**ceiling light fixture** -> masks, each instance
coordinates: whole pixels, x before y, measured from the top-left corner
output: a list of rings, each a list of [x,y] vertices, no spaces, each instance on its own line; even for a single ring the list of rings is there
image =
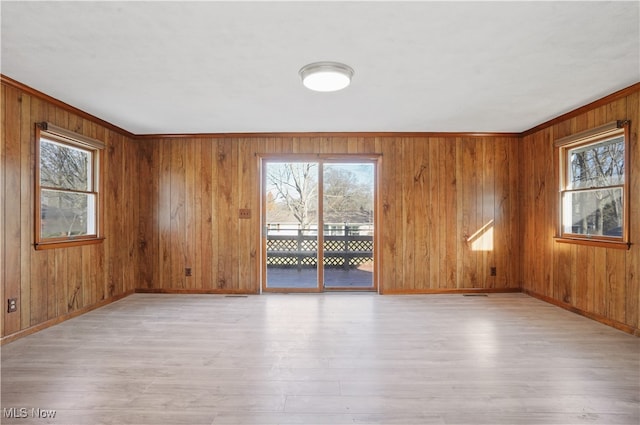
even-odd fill
[[[299,72],[303,85],[311,90],[322,92],[328,92],[337,91],[346,88],[350,83],[354,73],[353,69],[345,64],[334,62],[316,62],[303,66]]]

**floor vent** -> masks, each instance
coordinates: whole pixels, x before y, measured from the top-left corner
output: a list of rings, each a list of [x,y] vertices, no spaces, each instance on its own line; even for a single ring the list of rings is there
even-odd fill
[[[230,298],[248,298],[248,295],[225,295],[225,297]]]
[[[463,296],[468,297],[487,297],[488,295],[489,294],[485,294],[479,293],[481,294],[463,294]]]

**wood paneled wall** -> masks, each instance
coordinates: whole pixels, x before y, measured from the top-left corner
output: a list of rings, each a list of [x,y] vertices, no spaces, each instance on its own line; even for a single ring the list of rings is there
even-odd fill
[[[259,291],[260,220],[259,163],[259,154],[381,154],[380,175],[380,248],[382,268],[380,284],[383,293],[413,293],[478,288],[519,290],[520,265],[518,204],[518,137],[311,137],[237,137],[222,138],[165,138],[140,140],[140,166],[141,207],[138,234],[141,250],[139,258],[139,285],[142,290],[233,292],[255,293]],[[238,208],[252,209],[251,220],[239,220]],[[477,250],[477,238],[493,244],[490,250]],[[185,278],[184,267],[192,267],[193,276]],[[497,276],[490,276],[490,267],[496,267]]]
[[[524,137],[521,143],[521,170],[520,177],[521,217],[523,260],[523,290],[534,295],[618,327],[640,329],[639,305],[640,301],[640,146],[638,142],[638,132],[640,121],[640,90],[626,96],[590,110]],[[631,178],[630,231],[632,245],[629,251],[559,243],[554,241],[558,207],[558,153],[553,146],[553,140],[615,120],[631,119],[630,162],[626,171]]]
[[[0,188],[0,300],[4,304],[0,329],[3,338],[81,312],[135,290],[237,293],[259,292],[260,223],[259,154],[380,154],[379,183],[380,285],[382,293],[421,293],[463,290],[519,290],[635,333],[640,329],[640,235],[640,146],[637,139],[640,120],[640,90],[632,91],[606,104],[581,109],[570,118],[519,137],[396,135],[282,135],[239,135],[224,137],[137,138],[57,103],[3,81],[1,95]],[[631,119],[631,234],[633,245],[629,251],[555,243],[553,239],[557,212],[557,162],[554,139],[617,119]],[[106,141],[105,182],[106,239],[103,244],[39,251],[33,250],[34,122],[45,121]],[[19,298],[19,312],[6,314],[6,299]],[[238,219],[239,208],[251,209],[251,220]],[[478,238],[490,243],[490,249],[475,250]],[[183,268],[191,267],[194,275],[186,277]],[[497,277],[490,276],[490,267],[496,267]]]
[[[137,233],[138,212],[137,145],[128,137],[97,124],[43,99],[4,82],[1,86],[0,192],[2,201],[0,208],[0,298],[2,306],[1,336],[5,336],[86,310],[105,301],[132,291],[136,285],[133,266],[138,262]],[[46,121],[106,142],[103,176],[105,195],[105,241],[101,244],[76,247],[35,251],[34,246],[34,176],[35,122]],[[7,313],[6,299],[16,297],[19,305],[18,312]]]

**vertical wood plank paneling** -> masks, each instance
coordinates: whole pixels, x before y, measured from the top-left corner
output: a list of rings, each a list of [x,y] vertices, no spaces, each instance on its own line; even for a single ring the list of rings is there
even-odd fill
[[[110,256],[113,251],[113,246],[118,236],[114,234],[114,221],[105,217],[103,223],[105,235],[111,236],[105,239],[104,244],[104,251],[108,257],[103,259],[102,264],[103,268],[102,273],[103,278],[100,280],[99,285],[92,289],[91,298],[91,303],[95,303],[104,298],[108,292],[109,288],[114,287],[114,277],[113,275],[115,259]],[[105,209],[115,208],[115,198],[114,191],[118,189],[113,187],[113,179],[111,176],[112,168],[115,172],[117,165],[112,163],[115,159],[115,148],[109,138],[109,132],[101,131],[102,139],[105,143],[105,148],[102,153],[104,159],[101,174],[104,183],[103,188],[103,201]],[[96,136],[99,130],[95,123],[89,123],[90,133]]]
[[[29,303],[30,305],[30,317],[28,322],[22,323],[21,329],[32,326],[47,320],[48,314],[47,293],[48,287],[49,271],[48,267],[49,263],[49,254],[53,255],[52,251],[47,250],[43,251],[34,251],[31,256],[31,268],[30,295]],[[34,122],[44,121],[47,119],[46,110],[46,104],[38,98],[32,98],[31,105],[30,120]],[[35,142],[35,137],[31,142],[32,146]],[[34,157],[32,166],[36,166]]]
[[[534,173],[535,178],[532,181],[531,194],[534,200],[535,209],[540,209],[544,213],[539,217],[535,217],[536,211],[532,211],[532,215],[529,218],[530,233],[532,237],[532,248],[528,255],[532,257],[539,255],[549,257],[530,268],[531,272],[535,274],[531,278],[538,283],[538,289],[540,293],[548,296],[550,295],[548,287],[550,285],[552,270],[553,266],[550,261],[553,257],[550,255],[548,250],[544,248],[546,238],[543,232],[547,225],[548,218],[546,212],[546,197],[542,196],[545,192],[546,175],[537,171],[544,166],[540,158],[536,156],[528,172]],[[550,137],[544,132],[534,136],[531,140],[533,144],[532,148],[532,152],[543,151],[548,151]]]
[[[416,278],[414,274],[415,248],[415,217],[416,212],[414,203],[417,194],[415,177],[417,173],[416,167],[415,142],[402,137],[401,142],[401,153],[402,163],[408,168],[408,172],[402,172],[402,168],[398,167],[399,175],[399,179],[401,182],[401,204],[402,206],[400,224],[404,238],[402,238],[402,256],[403,260],[399,265],[402,269],[402,289],[415,289]]]
[[[533,184],[534,180],[530,171],[534,157],[532,153],[534,143],[535,135],[530,135],[522,138],[518,145],[518,157],[522,159],[520,168],[518,171],[518,193],[519,191],[518,205],[520,214],[519,219],[519,224],[521,235],[520,259],[522,260],[521,271],[521,286],[530,288],[533,292],[539,291],[538,285],[540,280],[531,275],[533,268],[532,261],[523,261],[530,258],[534,249],[534,233],[532,229],[533,217],[534,212],[532,207],[526,207],[525,202],[533,198]]]
[[[34,239],[33,193],[32,186],[34,169],[32,162],[34,145],[32,142],[35,131],[30,119],[31,109],[31,96],[21,96],[20,109],[20,148],[21,152],[20,173],[20,200],[21,210],[20,232],[21,236],[20,245],[20,288],[19,311],[21,323],[29,323],[30,319],[31,259],[32,247],[30,242]]]
[[[158,210],[159,232],[159,248],[160,250],[158,272],[157,277],[159,288],[172,288],[170,280],[171,274],[171,172],[171,140],[165,139],[158,144],[159,150],[159,160],[160,166],[158,187],[159,189]]]
[[[569,298],[574,306],[585,308],[587,304],[586,290],[587,286],[582,283],[589,280],[589,273],[593,273],[593,256],[594,248],[586,246],[574,246],[575,257],[571,263],[570,286],[570,294]],[[589,128],[589,116],[593,116],[593,114],[584,114],[571,120],[572,131],[577,132],[583,131]],[[557,151],[554,151],[554,155],[559,155]]]
[[[5,161],[5,215],[4,219],[5,229],[5,260],[4,265],[5,287],[5,298],[20,298],[21,266],[21,252],[20,248],[21,240],[21,215],[28,206],[20,203],[21,173],[20,169],[21,159],[21,108],[22,94],[16,89],[9,86],[6,90],[5,121],[7,125],[5,129],[5,147],[4,151]],[[4,328],[7,335],[20,330],[20,312],[4,314]],[[6,301],[2,300],[3,306]]]
[[[626,289],[626,260],[627,256],[625,251],[607,249],[606,253],[607,259],[607,266],[608,296],[606,312],[607,310],[607,316],[618,322],[624,323],[626,319],[626,306],[625,299],[627,294]],[[622,98],[610,104],[610,108],[607,112],[605,122],[609,122],[620,119],[619,117],[624,117],[629,120],[627,115],[628,109],[628,102],[627,98]],[[627,164],[627,170],[632,167],[632,164]],[[640,292],[635,293],[640,297]]]
[[[217,255],[216,260],[218,265],[217,286],[218,289],[231,289],[236,283],[233,278],[233,271],[238,268],[233,263],[235,243],[237,238],[236,233],[236,226],[233,219],[237,217],[237,211],[233,210],[233,173],[234,175],[232,152],[233,140],[226,138],[219,140],[216,165],[219,186],[217,199],[218,207],[216,210],[218,218],[217,239]]]
[[[105,239],[106,249],[108,253],[105,263],[107,274],[106,286],[102,288],[102,293],[98,295],[98,299],[101,300],[111,296],[121,288],[122,276],[122,269],[120,245],[122,241],[122,235],[120,229],[120,220],[108,219],[106,222],[106,232],[113,237]],[[119,184],[123,158],[122,151],[117,148],[118,143],[117,136],[108,131],[105,134],[107,141],[106,155],[107,154],[106,178],[105,178],[107,186],[106,192],[105,207],[110,210],[115,211],[122,211],[121,198],[121,193],[123,186]]]
[[[220,140],[217,139],[212,141],[210,161],[212,171],[211,178],[211,203],[210,207],[212,212],[212,221],[211,226],[212,232],[210,232],[212,250],[211,265],[211,288],[218,288],[219,270],[219,240],[220,218],[218,211],[224,207],[219,193],[220,189],[220,178],[219,164]]]
[[[274,153],[292,153],[301,150],[297,147],[299,146],[298,138],[288,137],[281,137],[276,139]],[[294,138],[297,141],[294,144]]]
[[[439,165],[441,161],[440,156],[444,142],[444,138],[433,138],[428,141],[428,161],[426,173],[428,177],[428,186],[429,191],[428,195],[425,199],[427,215],[425,218],[427,222],[425,227],[426,231],[427,245],[427,257],[425,260],[429,267],[428,280],[430,288],[436,289],[444,286],[445,281],[441,267],[444,263],[445,255],[444,257],[445,250],[442,244],[442,234],[444,221],[444,217],[440,217],[440,204],[442,197],[442,192],[446,189],[444,179],[441,178],[440,169]]]
[[[201,180],[201,189],[199,193],[201,197],[200,214],[201,219],[198,224],[198,233],[201,249],[198,253],[201,282],[197,283],[198,287],[203,288],[213,288],[215,283],[214,277],[218,273],[214,273],[212,265],[215,257],[214,251],[213,236],[209,230],[216,228],[213,224],[213,212],[212,207],[214,200],[212,184],[212,167],[213,163],[212,159],[215,142],[211,140],[202,140],[201,149],[199,173],[199,180]]]
[[[340,138],[341,141],[343,145],[346,145],[346,153],[353,154],[359,153],[358,152],[358,138],[354,137],[349,137],[351,138]]]
[[[82,287],[82,247],[73,247],[68,249],[66,268],[66,271],[63,283],[66,287],[65,300],[65,305],[61,307],[65,313],[76,311],[80,306],[80,298],[78,298],[83,296],[80,292]]]
[[[257,261],[259,248],[256,242],[256,232],[260,225],[259,208],[257,201],[256,190],[258,186],[257,161],[250,139],[238,139],[238,156],[240,163],[238,167],[238,179],[237,184],[239,191],[239,208],[251,210],[251,218],[239,220],[238,247],[238,264],[243,265],[239,268],[238,285],[238,290],[249,292],[257,292],[259,287],[258,274],[258,265]]]
[[[513,278],[508,269],[507,260],[515,254],[509,250],[510,246],[509,239],[515,234],[511,220],[517,221],[519,218],[510,216],[511,210],[511,198],[516,195],[508,190],[510,182],[511,173],[510,164],[509,145],[508,141],[502,138],[497,138],[494,143],[494,166],[496,170],[492,170],[494,179],[494,208],[493,223],[490,227],[493,234],[491,257],[487,265],[496,267],[496,277],[488,277],[492,283],[494,287],[501,288],[507,287],[507,282]],[[502,169],[505,172],[498,172]]]
[[[509,146],[508,169],[509,175],[508,180],[509,184],[503,191],[499,192],[500,196],[507,196],[509,200],[509,213],[503,227],[501,226],[502,231],[506,230],[507,235],[503,249],[506,254],[501,256],[501,262],[507,264],[503,268],[506,272],[507,279],[504,283],[504,287],[514,287],[521,288],[523,276],[522,267],[523,263],[522,238],[523,232],[521,216],[525,212],[520,209],[520,192],[518,188],[520,181],[520,172],[522,168],[522,163],[520,153],[520,148],[522,144],[522,139],[514,140],[512,139],[508,141]]]
[[[626,267],[625,262],[626,252],[620,250],[606,249],[606,275],[607,285],[606,289],[607,293],[605,310],[606,316],[611,318],[623,324],[626,319],[625,304],[626,289],[625,284],[625,275]]]
[[[408,143],[412,144],[414,149],[413,157],[414,161],[413,192],[412,206],[414,235],[413,252],[414,262],[412,282],[412,289],[423,287],[431,288],[433,284],[430,278],[429,243],[429,222],[432,215],[432,207],[429,202],[431,189],[430,182],[429,166],[430,162],[429,153],[429,140],[425,138],[421,138],[416,140],[409,140]]]
[[[632,124],[631,131],[631,138],[629,146],[632,160],[628,169],[629,175],[631,176],[630,187],[631,200],[630,201],[630,229],[632,235],[640,235],[640,194],[640,159],[640,143],[639,139],[640,117],[640,92],[636,92],[627,98],[627,110],[626,117],[631,120]],[[640,329],[640,249],[639,245],[640,241],[632,240],[634,244],[626,254],[626,292],[625,309],[626,317],[624,322]]]
[[[104,298],[107,289],[111,282],[109,270],[110,258],[104,258],[112,252],[106,239],[118,238],[111,232],[112,224],[108,214],[109,208],[113,208],[113,205],[109,203],[109,195],[110,185],[108,177],[111,166],[108,151],[109,147],[109,143],[105,129],[92,122],[85,121],[83,124],[86,134],[97,139],[105,142],[106,148],[101,152],[102,158],[102,166],[101,175],[102,179],[103,203],[103,229],[105,237],[105,242],[99,245],[98,249],[92,250],[92,259],[97,277],[95,281],[95,285],[88,287],[89,299],[89,305],[95,304]]]
[[[162,253],[162,249],[160,243],[160,225],[161,215],[160,202],[161,194],[160,181],[161,159],[162,143],[158,140],[152,140],[149,149],[151,150],[150,159],[151,163],[150,176],[151,185],[147,186],[142,186],[143,190],[148,190],[151,197],[147,210],[147,218],[151,231],[146,237],[148,239],[149,251],[153,256],[150,262],[152,269],[145,272],[153,279],[149,283],[149,288],[161,284],[160,273],[161,273],[160,260]]]
[[[247,241],[240,241],[239,218],[240,198],[237,193],[248,188],[241,188],[239,184],[238,172],[237,171],[240,166],[241,161],[239,157],[239,146],[237,140],[230,140],[230,161],[227,163],[228,167],[225,175],[229,177],[227,183],[230,187],[231,198],[227,206],[229,210],[229,227],[231,239],[228,248],[230,256],[230,266],[226,271],[226,281],[230,288],[236,291],[240,290],[239,273],[239,251],[247,246]]]
[[[129,256],[134,250],[125,236],[138,225],[129,219],[129,210],[137,211],[132,201],[128,204],[108,203],[109,191],[125,190],[137,184],[134,170],[130,168],[124,176],[122,172],[122,160],[125,151],[134,156],[136,151],[130,150],[131,139],[119,135],[111,142],[106,139],[104,128],[11,85],[2,83],[2,141],[0,150],[2,161],[0,183],[2,194],[2,226],[0,232],[3,248],[0,262],[2,293],[0,297],[3,301],[9,297],[18,297],[19,311],[15,313],[2,312],[2,337],[6,336],[91,305],[104,296],[103,288],[111,277],[104,272],[105,256],[120,256],[113,274],[120,277],[120,284],[111,295],[123,293],[122,276],[129,271],[135,259]],[[46,121],[104,141],[117,152],[114,159],[104,161],[106,212],[105,226],[107,239],[104,243],[88,246],[35,251],[33,247],[34,234],[35,140],[35,122]],[[112,233],[113,223],[118,223],[119,229]],[[110,238],[110,250],[105,248]],[[117,161],[120,167],[109,163]]]
[[[61,253],[55,251],[51,251],[48,257],[48,263],[47,267],[49,272],[49,276],[47,280],[46,297],[45,301],[46,303],[46,315],[45,319],[52,319],[58,316],[57,305],[61,299],[60,294],[58,282],[59,278],[59,269],[58,264],[60,261]]]
[[[88,306],[94,304],[98,299],[97,295],[106,282],[106,271],[104,267],[105,261],[99,253],[96,246],[88,246],[85,251],[88,251],[86,262],[88,264],[86,270],[90,270],[88,279],[85,271],[83,294],[83,305]],[[81,133],[86,135],[106,142],[104,138],[104,133],[98,135],[97,124],[84,120],[80,120],[79,129]],[[106,200],[105,196],[106,184],[106,176],[104,172],[107,165],[107,155],[105,149],[100,153],[101,157],[101,171],[100,175],[101,179],[100,184],[102,192],[103,210],[106,210]],[[107,225],[106,215],[104,214],[100,217],[104,231],[106,231]],[[104,253],[104,242],[99,247],[101,253]]]
[[[396,158],[397,152],[395,148],[396,139],[392,138],[383,138],[380,142],[380,147],[383,153],[382,168],[380,171],[380,179],[381,185],[380,192],[381,200],[380,204],[382,209],[381,213],[382,221],[380,230],[381,254],[380,258],[381,266],[381,277],[380,286],[381,292],[390,291],[396,289],[400,283],[398,277],[402,273],[397,270],[396,264],[396,257],[401,256],[397,253],[396,236],[397,236],[396,225],[397,210],[398,206],[396,200],[397,189],[396,184]]]
[[[201,156],[201,151],[202,139],[186,144],[187,154],[185,161],[186,191],[185,215],[186,223],[186,238],[185,267],[190,267],[192,270],[192,276],[185,278],[185,284],[187,288],[192,289],[198,288],[198,284],[202,279],[200,275],[201,271],[199,264],[199,254],[202,248],[200,243],[200,239],[197,233],[199,225],[202,219],[201,214],[202,197],[201,180],[199,173],[199,164]]]
[[[482,219],[479,224],[479,230],[483,229],[481,235],[484,239],[482,257],[478,265],[478,273],[480,277],[481,287],[486,288],[496,288],[496,277],[490,277],[490,268],[495,266],[495,255],[496,243],[495,243],[497,208],[496,201],[495,154],[495,148],[496,142],[483,137],[482,142],[484,154],[484,159],[480,166],[483,174],[482,181],[481,201],[482,207]],[[499,272],[504,273],[504,269]]]
[[[378,148],[376,142],[377,139],[374,137],[365,137],[363,138],[362,139],[362,145],[361,149],[359,153],[365,154],[370,153],[378,153],[382,150]]]
[[[140,221],[139,217],[140,213],[140,204],[138,201],[138,194],[139,190],[132,186],[139,185],[138,161],[137,163],[138,152],[137,145],[130,143],[129,144],[123,136],[122,142],[125,153],[125,173],[123,177],[124,181],[134,182],[134,185],[125,185],[126,200],[125,207],[125,211],[129,211],[130,218],[122,223],[122,230],[127,238],[127,255],[124,266],[125,270],[123,291],[131,291],[135,289],[138,284],[136,272],[139,259],[138,240],[136,231],[137,225]]]
[[[477,152],[474,166],[477,170],[477,174],[475,182],[476,190],[475,201],[476,199],[476,223],[472,233],[477,234],[475,248],[472,244],[469,248],[473,254],[475,263],[476,287],[481,288],[485,287],[490,288],[494,287],[494,278],[489,279],[489,268],[485,263],[489,260],[488,256],[489,248],[487,248],[491,242],[491,232],[487,226],[489,223],[489,215],[493,220],[494,216],[493,194],[494,188],[492,172],[493,164],[493,159],[487,151],[488,147],[485,138],[480,138],[475,141]],[[491,212],[486,204],[491,199]]]
[[[185,164],[186,152],[187,143],[181,139],[175,139],[170,141],[170,229],[169,241],[170,245],[168,249],[170,251],[169,270],[169,284],[171,288],[185,288],[185,275],[184,271],[186,258],[186,245],[191,242],[187,240],[185,209],[186,197]]]
[[[572,269],[576,270],[572,264],[575,260],[575,247],[568,244],[556,244],[555,249],[556,253],[554,257],[554,284],[552,297],[566,303],[571,303],[571,289]]]
[[[439,213],[438,215],[439,219],[437,226],[441,228],[441,247],[444,246],[444,288],[453,289],[457,287],[458,281],[457,252],[457,247],[459,240],[457,229],[457,211],[459,210],[457,202],[459,189],[458,185],[459,172],[457,162],[457,144],[456,139],[444,139],[444,143],[441,147],[441,156],[442,160],[439,166],[441,176],[443,176],[444,186],[440,193],[444,192],[438,209]],[[440,223],[444,222],[444,226]]]
[[[69,286],[68,293],[74,294],[72,298],[68,300],[69,309],[73,311],[85,306],[85,300],[84,287],[83,282],[88,281],[88,284],[95,284],[95,281],[91,281],[91,274],[88,268],[90,258],[89,254],[91,247],[86,246],[82,247],[78,247],[69,259],[68,267],[70,275],[67,285]],[[82,133],[82,120],[74,114],[70,114],[67,121],[67,128],[72,131]]]
[[[408,286],[404,270],[404,265],[406,262],[405,240],[402,236],[405,229],[404,222],[404,192],[405,188],[404,184],[403,177],[407,171],[411,172],[412,168],[405,163],[404,146],[404,139],[400,137],[396,137],[393,148],[399,150],[394,159],[393,168],[394,174],[391,182],[394,195],[394,210],[390,218],[396,222],[394,228],[396,233],[392,235],[394,248],[394,256],[389,258],[389,262],[393,262],[395,273],[391,280],[395,282],[394,289],[401,290],[406,290]],[[405,168],[399,166],[401,163]]]
[[[137,243],[138,259],[136,265],[136,278],[137,286],[141,288],[149,288],[153,287],[153,270],[156,268],[154,260],[157,256],[157,251],[155,250],[154,237],[158,233],[154,224],[153,213],[156,210],[155,205],[155,189],[153,167],[153,154],[154,150],[151,145],[154,141],[138,141],[136,158],[138,162],[138,180],[140,185],[143,189],[138,192],[138,202],[140,210],[137,225]]]
[[[69,250],[65,249],[57,249],[53,251],[54,257],[54,278],[53,282],[49,281],[52,285],[49,292],[55,294],[52,300],[53,304],[50,304],[49,317],[51,319],[64,314],[68,312],[67,306],[68,294],[69,290],[67,280],[67,275],[69,256]],[[50,107],[50,119],[55,124],[64,127],[68,126],[68,112],[59,108]]]
[[[473,234],[477,234],[476,241],[487,234],[482,230],[485,225],[483,208],[484,204],[484,197],[489,194],[485,190],[485,169],[486,165],[485,148],[485,143],[483,138],[469,141],[475,145],[476,152],[476,156],[473,162],[475,191],[474,197],[475,203],[474,207],[475,213],[475,223],[472,230]],[[469,244],[467,248],[470,253],[473,261],[470,267],[475,277],[475,282],[474,287],[479,288],[484,287],[486,277],[483,273],[483,262],[486,258],[486,252],[483,250],[481,241],[474,247]]]
[[[125,156],[120,135],[107,130],[96,124],[92,124],[91,129],[98,139],[106,141],[102,174],[104,183],[104,209],[118,213],[112,215],[106,213],[104,221],[106,239],[103,248],[106,256],[103,260],[103,273],[104,277],[95,288],[93,292],[93,302],[97,302],[108,298],[115,294],[121,293],[123,286],[123,276],[125,272],[124,258],[127,254],[127,237],[123,226],[127,221],[123,216],[128,216],[130,212],[125,209],[124,201],[126,185],[122,184],[124,177],[124,166]],[[117,214],[123,214],[122,220],[118,218]]]
[[[5,295],[5,256],[6,250],[5,225],[5,219],[7,204],[4,200],[6,199],[5,176],[5,171],[7,168],[7,162],[5,157],[6,133],[7,124],[6,123],[6,110],[7,100],[5,99],[6,89],[5,85],[0,84],[0,197],[3,201],[0,205],[0,302],[8,298]],[[5,335],[5,317],[3,313],[0,322],[0,336]]]
[[[575,270],[571,270],[575,278],[573,279],[574,283],[572,288],[573,300],[576,307],[586,310],[589,309],[588,300],[593,298],[593,293],[589,294],[589,288],[594,289],[584,283],[593,281],[595,258],[595,248],[587,246],[579,246],[577,249],[577,255],[575,263]]]
[[[55,279],[53,284],[54,288],[53,288],[55,295],[54,299],[55,305],[50,311],[50,319],[63,315],[69,312],[68,303],[70,296],[70,289],[68,284],[69,270],[70,249],[66,249],[62,250],[58,249],[55,253]]]
[[[555,234],[554,227],[555,229],[557,195],[557,185],[555,176],[557,172],[557,159],[553,157],[549,161],[549,158],[540,158],[536,163],[537,170],[542,170],[542,174],[537,182],[536,193],[536,197],[537,201],[536,206],[543,214],[543,218],[539,220],[535,219],[538,242],[534,255],[541,255],[544,259],[543,265],[544,293],[553,298],[557,264],[554,260],[554,249],[559,248],[552,238]],[[538,141],[538,145],[537,149],[548,151],[553,145],[553,139],[551,131],[544,133]]]
[[[635,236],[640,225],[640,212],[635,194],[640,192],[640,153],[638,149],[639,96],[637,92],[625,97],[588,111],[523,138],[521,160],[523,171],[521,175],[521,212],[523,219],[522,263],[523,289],[549,297],[556,301],[613,322],[638,328],[638,304],[640,300],[638,261],[640,256]],[[553,140],[618,119],[631,119],[630,161],[627,168],[630,178],[631,200],[630,224],[633,244],[627,251],[595,247],[560,244],[553,241],[553,230],[557,220],[558,205],[558,152],[553,147]],[[550,274],[539,272],[548,268],[550,263],[554,266]]]
[[[127,202],[130,185],[120,185],[120,189],[118,190],[117,211],[125,211],[130,220],[121,220],[117,221],[117,234],[120,239],[116,252],[114,252],[118,260],[115,272],[118,276],[118,280],[116,286],[108,294],[109,298],[116,294],[125,292],[127,287],[128,266],[130,258],[129,251],[129,246],[130,236],[126,229],[126,224],[130,221],[134,221],[135,217],[135,209],[127,209]],[[119,152],[120,161],[119,166],[115,175],[117,184],[122,181],[127,181],[128,174],[126,157],[128,152],[123,136],[116,133],[111,132],[115,137],[116,148]]]
[[[135,256],[132,252],[132,242],[135,238],[135,234],[128,233],[128,221],[118,221],[118,233],[122,238],[118,252],[121,279],[120,277],[119,287],[115,288],[113,294],[125,292],[132,284],[132,273],[129,272],[129,265],[134,264]],[[118,181],[134,181],[131,166],[131,161],[132,149],[125,143],[122,135],[117,135],[117,141],[122,153],[122,159],[121,166],[118,171]],[[131,223],[137,223],[137,207],[134,207],[131,202],[131,185],[122,185],[119,198],[120,211],[126,211]]]
[[[476,252],[472,251],[471,246],[470,237],[476,233],[479,229],[477,222],[477,210],[478,198],[477,194],[478,174],[478,169],[475,162],[478,152],[476,140],[466,138],[462,140],[462,166],[461,170],[462,174],[463,190],[461,194],[461,226],[463,243],[459,245],[459,254],[461,258],[461,279],[458,283],[458,287],[464,287],[477,288],[479,284],[477,275]]]
[[[455,171],[457,184],[456,191],[456,207],[454,211],[456,215],[456,228],[452,235],[455,235],[456,261],[456,265],[455,269],[456,273],[456,288],[469,287],[473,286],[466,281],[465,268],[465,261],[466,239],[469,235],[466,222],[469,220],[465,212],[465,189],[469,185],[468,180],[464,179],[464,158],[463,153],[465,144],[461,137],[456,137],[455,142]]]
[[[533,208],[536,190],[536,184],[537,172],[534,172],[536,155],[533,154],[536,143],[536,138],[540,137],[540,133],[526,136],[522,139],[519,153],[522,164],[519,174],[519,186],[520,190],[519,205],[521,213],[521,218],[520,223],[523,241],[522,242],[522,288],[528,287],[534,292],[542,294],[541,283],[542,279],[535,274],[537,263],[531,260],[536,247],[535,216],[539,215]]]

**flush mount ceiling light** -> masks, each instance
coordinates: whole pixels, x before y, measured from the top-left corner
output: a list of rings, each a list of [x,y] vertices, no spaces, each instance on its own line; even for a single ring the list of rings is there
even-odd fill
[[[315,91],[324,92],[328,92],[337,91],[346,88],[350,83],[354,72],[352,68],[344,64],[335,62],[315,62],[307,65],[301,68],[299,72],[300,76],[305,87]]]

